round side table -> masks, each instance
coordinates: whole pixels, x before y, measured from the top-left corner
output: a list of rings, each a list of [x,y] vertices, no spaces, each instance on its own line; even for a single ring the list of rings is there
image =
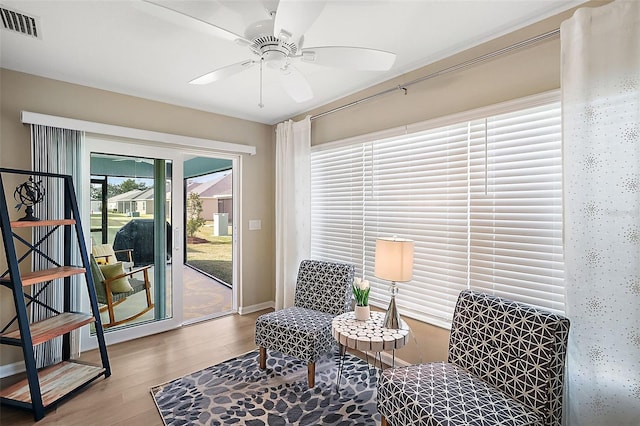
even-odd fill
[[[334,318],[332,322],[332,335],[336,340],[340,347],[341,358],[337,381],[338,386],[340,382],[343,366],[343,362],[347,347],[364,352],[368,363],[368,353],[372,352],[376,355],[384,351],[391,351],[393,355],[393,359],[392,366],[395,366],[395,350],[403,347],[409,340],[410,329],[404,320],[401,320],[400,329],[391,329],[383,327],[385,312],[372,312],[370,318],[365,321],[355,320],[355,312],[347,312]],[[380,356],[380,365],[382,370],[382,360]],[[376,358],[374,356],[374,368]]]

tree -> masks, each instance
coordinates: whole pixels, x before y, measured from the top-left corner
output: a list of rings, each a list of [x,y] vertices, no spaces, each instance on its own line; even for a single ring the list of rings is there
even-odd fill
[[[194,237],[196,233],[205,223],[205,219],[200,216],[203,210],[202,202],[198,194],[194,192],[190,192],[187,198],[187,203],[186,207],[187,211],[187,225],[186,223],[187,235],[190,237]]]
[[[107,198],[110,198],[121,193],[119,185],[109,184],[107,184]]]
[[[143,190],[147,189],[146,183],[142,182],[137,182],[133,179],[126,179],[119,185],[118,194],[128,192],[132,190]]]
[[[90,197],[92,201],[96,201],[94,200],[101,201],[102,199],[102,189],[103,188],[92,185],[90,188]]]

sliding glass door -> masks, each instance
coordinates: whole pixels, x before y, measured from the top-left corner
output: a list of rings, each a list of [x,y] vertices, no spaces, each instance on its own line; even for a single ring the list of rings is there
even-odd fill
[[[198,155],[189,155],[184,157],[185,233],[184,255],[185,259],[183,295],[183,317],[186,324],[205,320],[230,313],[234,311],[234,240],[235,234],[234,207],[235,201],[234,190],[237,186],[234,181],[232,160],[228,159]]]
[[[82,163],[89,165],[81,186],[86,201],[83,214],[88,248],[92,248],[97,263],[121,263],[124,271],[146,269],[150,288],[149,294],[143,289],[123,299],[113,310],[115,321],[111,319],[109,304],[99,300],[103,324],[111,324],[104,333],[109,344],[140,337],[237,311],[239,297],[240,209],[240,156],[226,155],[201,149],[179,149],[175,147],[89,135]],[[89,327],[84,327],[80,339],[80,350],[96,348],[96,340]],[[88,311],[88,300],[83,300],[81,308]],[[135,279],[144,281],[144,274],[138,274]],[[99,249],[114,251],[113,257]]]
[[[96,261],[94,279],[108,279],[114,272],[128,274],[125,278],[134,290],[121,294],[118,301],[107,302],[99,300],[103,311],[101,315],[107,341],[112,343],[178,327],[182,322],[181,291],[176,291],[175,283],[181,282],[183,259],[182,243],[183,203],[171,200],[182,200],[184,194],[181,155],[175,150],[119,142],[88,136],[87,160],[90,165],[90,210],[88,214],[90,219],[90,247]],[[87,350],[96,343],[91,331],[81,340],[82,348]]]

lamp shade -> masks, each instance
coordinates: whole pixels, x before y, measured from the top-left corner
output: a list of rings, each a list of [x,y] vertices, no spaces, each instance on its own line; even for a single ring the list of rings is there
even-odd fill
[[[414,240],[395,238],[380,238],[376,240],[375,263],[375,276],[384,280],[400,282],[410,281],[412,279],[414,248]]]

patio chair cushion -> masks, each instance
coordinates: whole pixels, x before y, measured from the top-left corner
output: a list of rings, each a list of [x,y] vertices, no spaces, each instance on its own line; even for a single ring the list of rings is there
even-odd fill
[[[105,280],[107,280],[116,277],[125,273],[124,268],[122,262],[115,262],[117,263],[109,264],[99,265],[99,268],[103,275]],[[133,287],[131,286],[127,277],[123,276],[114,280],[109,283],[109,287],[112,293],[125,293],[133,291]]]

